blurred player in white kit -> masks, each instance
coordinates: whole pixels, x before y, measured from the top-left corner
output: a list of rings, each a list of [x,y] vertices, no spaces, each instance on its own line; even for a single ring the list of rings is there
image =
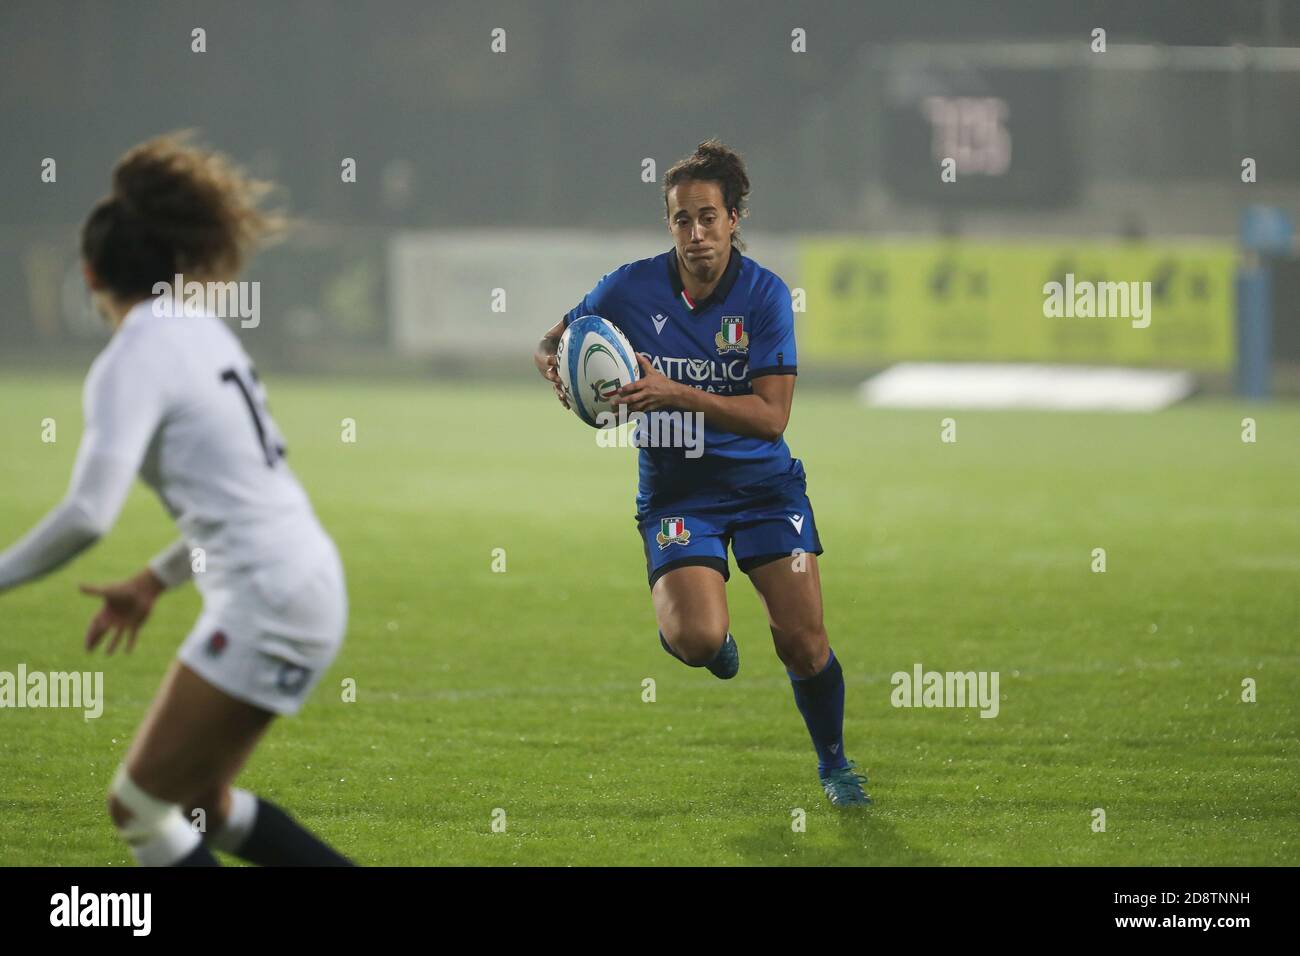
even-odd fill
[[[156,492],[180,529],[181,538],[128,581],[81,589],[105,602],[86,631],[87,651],[108,638],[108,654],[124,639],[130,650],[159,593],[193,578],[203,597],[203,612],[178,652],[112,784],[108,804],[114,824],[142,866],[217,865],[214,847],[260,865],[351,865],[277,806],[232,784],[275,716],[295,713],[336,656],[346,631],[347,599],[342,565],[334,543],[318,521],[305,492],[284,461],[285,448],[248,355],[222,319],[156,294],[160,282],[231,282],[256,244],[279,228],[280,218],[257,207],[269,185],[248,179],[222,155],[196,147],[185,134],[155,138],[128,151],[113,169],[111,194],[95,205],[81,231],[82,265],[97,308],[113,329],[112,339],[93,364],[83,388],[85,427],[67,496],[32,532],[0,555],[0,592],[51,572],[95,543],[114,526],[136,474]]]

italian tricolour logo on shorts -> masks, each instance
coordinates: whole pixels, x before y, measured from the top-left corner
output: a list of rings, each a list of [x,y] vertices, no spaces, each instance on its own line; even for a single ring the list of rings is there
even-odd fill
[[[744,328],[744,316],[723,316],[721,320],[721,331],[714,337],[718,353],[737,352],[747,352],[749,341],[749,337]]]
[[[689,543],[690,533],[685,527],[683,517],[670,517],[661,519],[661,530],[655,537],[661,550],[674,543],[685,546]]]

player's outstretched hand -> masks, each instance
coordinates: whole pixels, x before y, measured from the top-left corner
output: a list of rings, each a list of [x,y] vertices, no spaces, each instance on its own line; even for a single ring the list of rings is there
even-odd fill
[[[543,372],[543,377],[552,383],[559,402],[567,409],[571,408],[567,400],[561,380],[558,373],[558,359],[553,355],[551,355]]]
[[[158,596],[164,587],[147,568],[131,579],[106,585],[80,585],[81,593],[104,598],[104,604],[92,619],[85,636],[86,651],[93,651],[107,633],[112,635],[105,653],[113,654],[124,635],[127,641],[125,650],[129,652],[133,649],[139,629],[146,621]]]
[[[658,371],[644,354],[637,352],[637,359],[640,367],[641,377],[618,390],[615,394],[618,399],[626,404],[629,412],[646,412],[672,409],[680,406],[681,390],[686,387]]]

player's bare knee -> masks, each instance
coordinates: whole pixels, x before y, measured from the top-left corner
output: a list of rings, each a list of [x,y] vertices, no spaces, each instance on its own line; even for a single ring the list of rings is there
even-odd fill
[[[712,625],[686,624],[665,632],[665,638],[681,658],[689,665],[700,666],[714,660],[727,635],[727,626],[724,622],[720,627]]]
[[[824,628],[812,625],[785,630],[772,629],[775,647],[779,658],[788,670],[798,676],[805,677],[814,675],[824,666],[829,656],[829,648],[828,639]]]

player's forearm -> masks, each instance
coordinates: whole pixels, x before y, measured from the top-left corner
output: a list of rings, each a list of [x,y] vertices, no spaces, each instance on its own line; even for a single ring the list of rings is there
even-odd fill
[[[728,395],[713,393],[684,384],[675,405],[685,411],[703,413],[706,424],[715,429],[775,442],[782,436],[788,418],[782,408],[758,394]]]
[[[74,558],[99,540],[104,530],[79,502],[67,499],[52,511],[18,543],[0,555],[0,592],[48,574]]]
[[[191,579],[193,572],[190,547],[183,539],[179,539],[148,562],[146,571],[141,573],[151,575],[157,584],[159,591],[176,587]]]
[[[134,476],[134,463],[100,451],[95,432],[88,432],[81,442],[68,493],[61,504],[19,542],[0,556],[0,590],[13,587],[51,572],[74,558],[109,532],[122,508]]]

